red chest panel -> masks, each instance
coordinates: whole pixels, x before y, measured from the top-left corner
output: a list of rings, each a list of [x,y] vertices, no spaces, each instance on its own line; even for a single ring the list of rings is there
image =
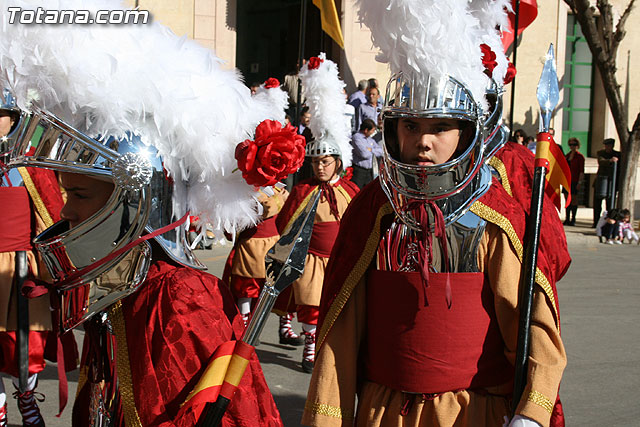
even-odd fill
[[[369,273],[367,288],[367,333],[364,357],[365,374],[367,379],[397,390],[415,393],[436,393],[473,388],[482,388],[506,383],[513,377],[513,368],[504,357],[504,346],[495,315],[493,294],[482,273],[450,273],[452,293],[452,306],[448,309],[445,296],[445,273],[433,273],[429,274],[429,285],[425,290],[418,272],[399,272],[375,270]]]

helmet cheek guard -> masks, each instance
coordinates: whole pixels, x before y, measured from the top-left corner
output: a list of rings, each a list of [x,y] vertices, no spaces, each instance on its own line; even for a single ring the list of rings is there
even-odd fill
[[[13,149],[22,130],[26,122],[26,113],[25,113],[17,107],[16,101],[11,92],[7,89],[3,89],[0,95],[0,110],[9,113],[14,120],[14,123],[9,131],[9,133],[5,135],[0,135],[0,159],[6,159],[10,154]]]
[[[452,77],[424,78],[417,81],[401,73],[393,75],[387,87],[386,103],[382,114],[384,130],[383,165],[380,175],[381,184],[396,212],[405,223],[415,229],[419,229],[419,222],[412,216],[410,206],[417,202],[433,201],[441,208],[446,223],[452,222],[466,212],[469,206],[487,190],[491,179],[490,174],[484,165],[484,126],[481,109],[465,86]],[[407,164],[400,161],[397,137],[397,121],[401,118],[440,118],[460,120],[469,123],[462,136],[465,141],[464,146],[460,146],[453,158],[441,164],[428,166]]]
[[[185,212],[177,213],[173,211],[172,199],[173,183],[167,178],[155,148],[146,145],[135,135],[128,133],[120,138],[111,137],[94,139],[75,129],[56,117],[34,105],[32,114],[12,152],[9,166],[14,167],[26,166],[47,168],[62,172],[82,174],[97,179],[114,182],[114,190],[106,204],[88,219],[71,228],[67,221],[59,221],[36,237],[34,243],[53,279],[54,286],[60,297],[61,325],[64,330],[71,329],[128,295],[136,291],[145,278],[151,262],[151,244],[145,240],[152,236],[172,259],[182,264],[196,268],[204,267],[194,256],[186,240]]]

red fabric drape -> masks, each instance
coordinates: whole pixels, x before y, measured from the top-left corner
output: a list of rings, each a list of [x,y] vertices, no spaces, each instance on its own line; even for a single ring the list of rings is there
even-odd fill
[[[537,0],[520,0],[518,27],[518,36],[534,21],[537,16]],[[504,31],[502,35],[502,40],[505,52],[506,52],[513,42],[515,37],[514,33],[515,25],[515,20],[516,0],[511,0],[513,12],[508,13],[509,19],[509,26],[508,31]]]

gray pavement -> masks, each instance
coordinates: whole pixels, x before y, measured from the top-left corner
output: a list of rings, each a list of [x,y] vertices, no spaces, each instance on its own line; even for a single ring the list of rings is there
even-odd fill
[[[608,245],[600,244],[593,230],[587,227],[590,222],[586,209],[579,217],[578,227],[565,227],[573,262],[566,276],[558,285],[562,324],[562,333],[569,360],[561,388],[561,394],[568,426],[640,426],[640,406],[637,401],[637,392],[640,388],[640,313],[640,270],[639,265],[640,245]],[[286,426],[298,426],[310,377],[302,372],[300,366],[302,349],[278,344],[276,317],[272,315],[264,330],[257,351],[268,383]],[[72,403],[77,381],[77,371],[69,375],[69,389],[70,403],[61,418],[57,418],[57,376],[55,365],[49,365],[42,374],[38,390],[47,396],[46,401],[40,405],[48,426],[69,426]],[[198,252],[198,256],[209,266],[211,272],[219,277],[230,246]],[[14,399],[9,398],[9,419],[11,427],[21,425]],[[5,377],[7,391],[12,388]]]

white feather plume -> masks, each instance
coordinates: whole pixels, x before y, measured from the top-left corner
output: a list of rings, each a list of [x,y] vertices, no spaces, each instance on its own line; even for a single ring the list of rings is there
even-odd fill
[[[302,82],[303,94],[311,116],[309,127],[316,141],[320,142],[324,141],[340,149],[342,162],[345,168],[351,166],[352,156],[352,148],[350,143],[351,135],[351,127],[350,118],[344,114],[346,99],[343,91],[345,84],[339,77],[338,67],[334,62],[326,58],[325,53],[320,53],[319,57],[322,61],[318,68],[309,70],[309,61],[300,69],[299,76]]]
[[[260,113],[261,121],[267,119],[276,120],[283,124],[285,119],[285,111],[288,107],[289,104],[288,95],[280,86],[271,88],[267,88],[263,82],[258,88],[255,95],[253,97],[255,103],[263,105],[268,115],[270,111],[271,116],[264,118],[264,113]]]
[[[258,219],[253,187],[246,184],[239,172],[231,173],[237,167],[233,152],[238,143],[253,136],[257,124],[264,119],[284,117],[282,102],[271,103],[273,99],[256,99],[251,97],[249,89],[243,84],[237,71],[223,68],[223,61],[211,51],[185,37],[179,38],[160,23],[129,25],[32,25],[8,24],[8,7],[81,10],[128,9],[121,0],[10,0],[1,0],[0,14],[0,76],[15,94],[21,108],[29,109],[28,102],[36,97],[41,106],[90,136],[105,135],[121,136],[131,130],[157,149],[169,174],[177,184],[173,202],[175,212],[184,212],[187,208],[220,229],[231,231],[253,225]]]
[[[478,20],[480,25],[482,42],[488,45],[496,55],[496,59],[497,65],[493,71],[492,78],[501,86],[508,68],[509,60],[505,54],[501,38],[501,33],[509,30],[508,16],[507,12],[512,9],[510,0],[470,0],[469,7],[471,12]]]
[[[484,94],[488,83],[488,78],[484,73],[480,46],[483,29],[478,20],[469,8],[469,0],[358,0],[359,18],[371,31],[373,44],[381,50],[376,60],[389,64],[392,72],[402,72],[419,80],[429,75],[436,76],[451,76],[462,82],[472,93],[477,102],[486,108],[487,104]]]

